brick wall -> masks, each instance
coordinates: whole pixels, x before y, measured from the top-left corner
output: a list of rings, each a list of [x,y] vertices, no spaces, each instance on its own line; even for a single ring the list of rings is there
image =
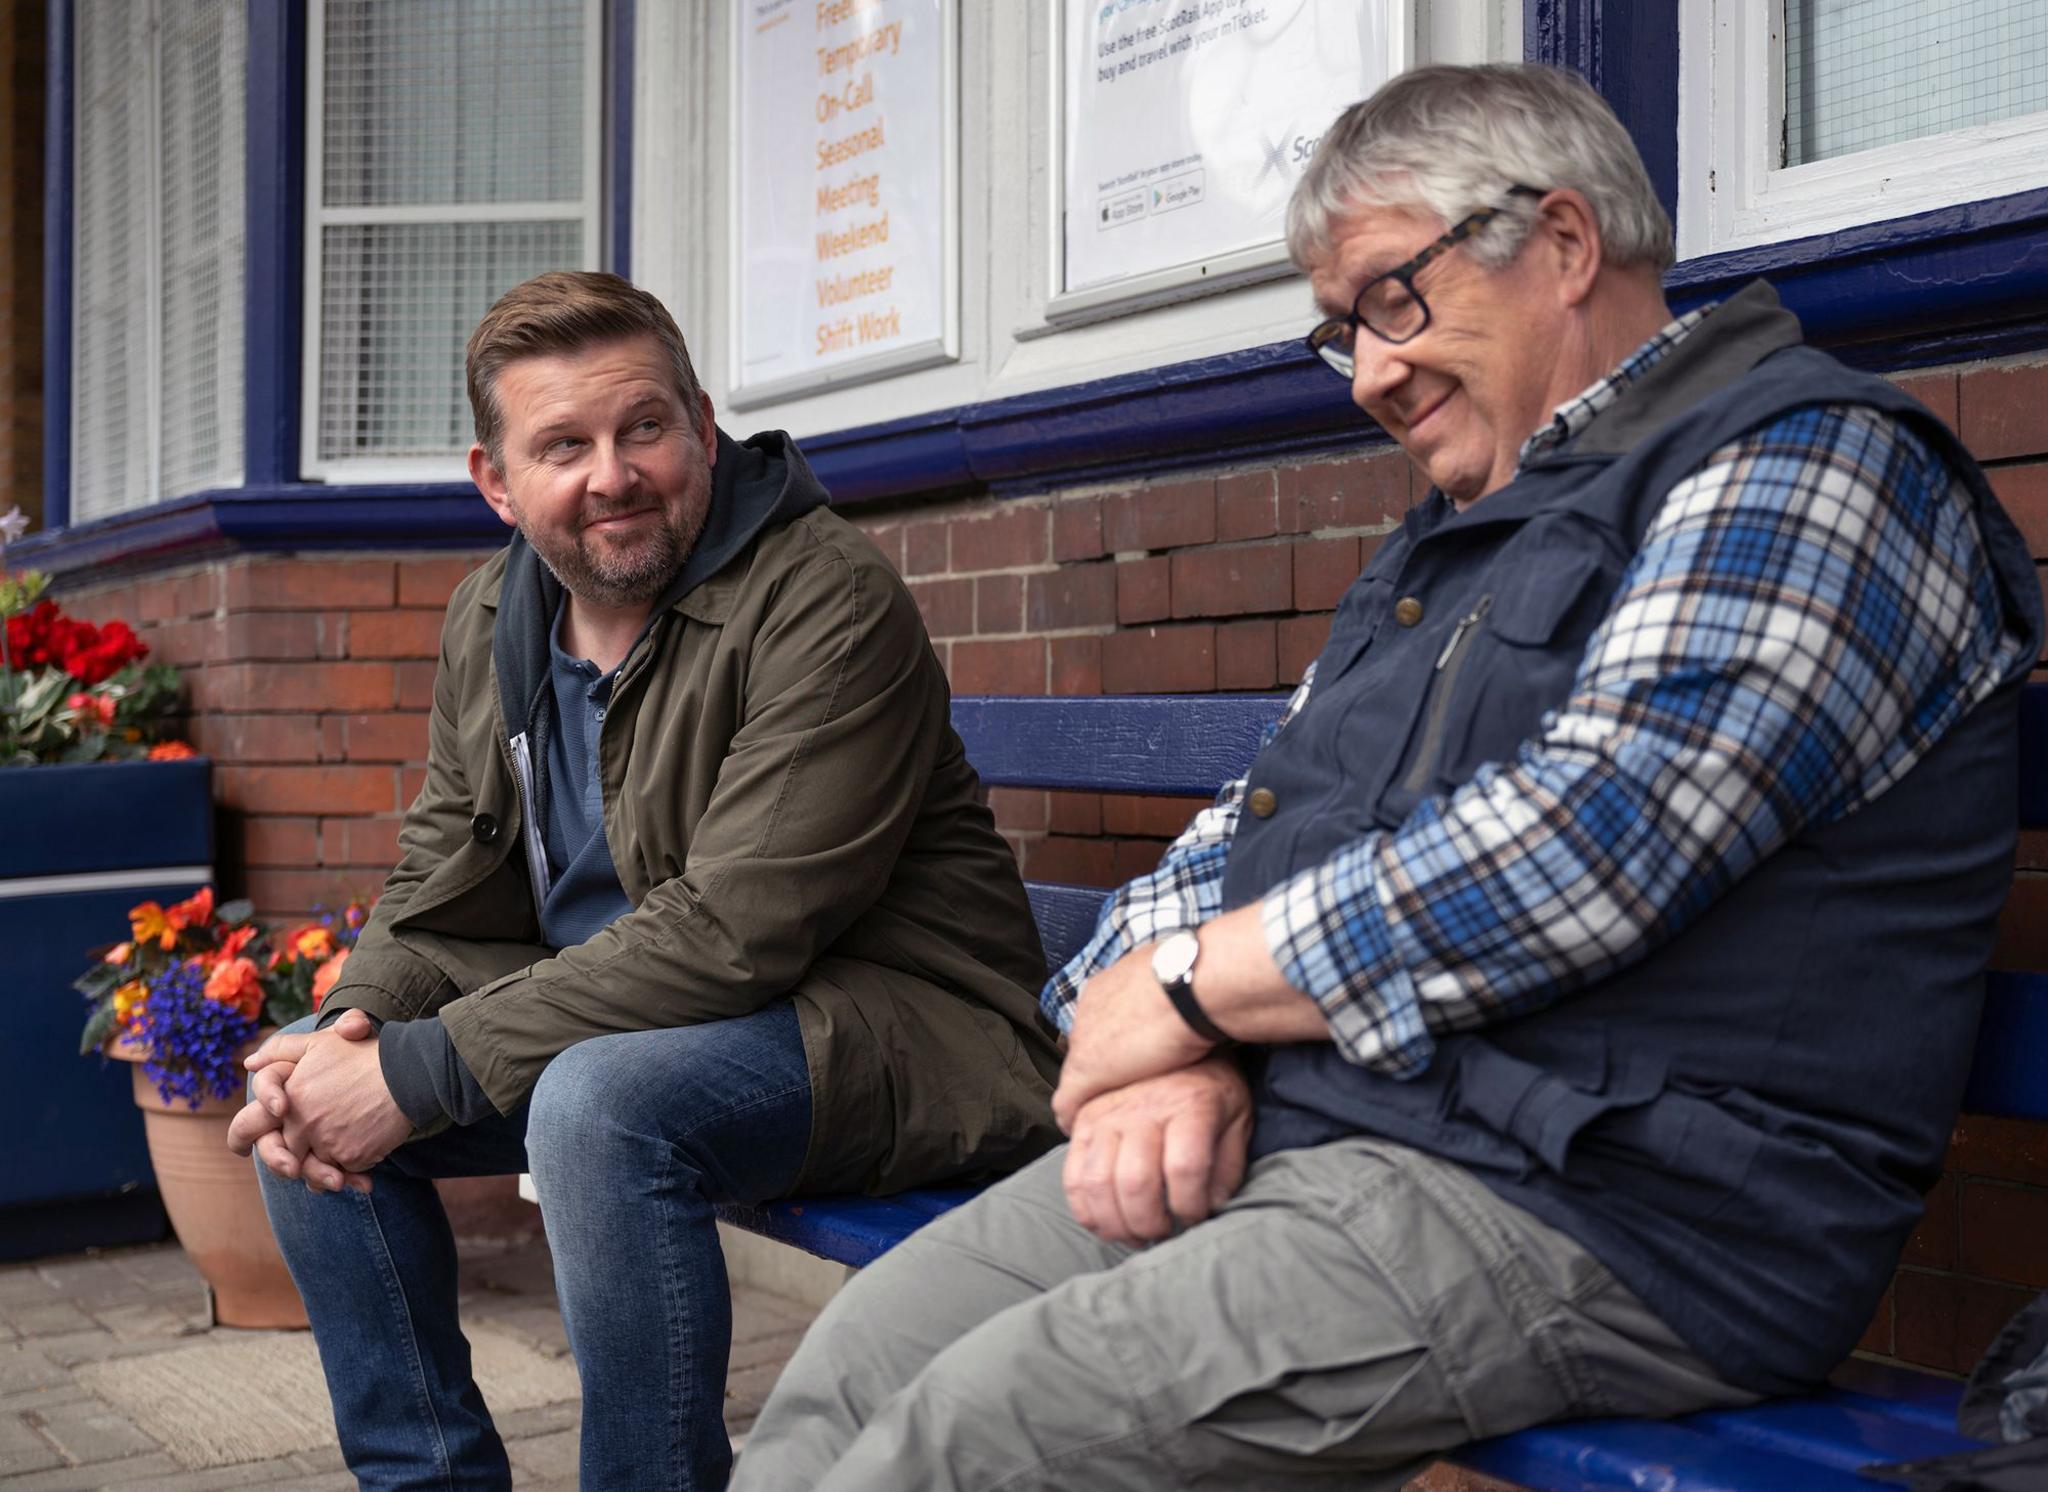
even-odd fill
[[[40,520],[42,432],[41,366],[42,217],[44,128],[45,0],[0,0],[0,513],[15,504],[33,519]]]
[[[1286,689],[1318,651],[1340,593],[1420,491],[1405,458],[1389,447],[1362,447],[1337,457],[1018,498],[856,509],[854,516],[905,574],[957,691],[1072,694]],[[222,884],[253,896],[266,914],[284,916],[376,886],[395,855],[396,827],[420,780],[440,612],[457,579],[487,556],[238,556],[141,579],[70,587],[70,601],[87,617],[124,616],[191,679],[193,741],[215,758],[224,823]],[[1947,1170],[1863,1345],[1869,1352],[1947,1371],[1964,1371],[2000,1325],[2048,1276],[2048,1127],[1969,1118],[1958,1127]],[[1002,791],[993,796],[999,824],[1031,877],[1107,886],[1149,868],[1199,804],[1192,800]],[[2038,556],[2048,556],[2048,363],[1919,374],[1905,381],[1982,456]],[[2048,970],[2048,833],[2024,835],[1998,958],[2000,966]]]

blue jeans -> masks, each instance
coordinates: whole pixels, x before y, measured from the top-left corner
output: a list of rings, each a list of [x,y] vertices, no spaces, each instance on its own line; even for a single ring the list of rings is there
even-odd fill
[[[348,1466],[364,1488],[500,1489],[511,1486],[506,1453],[471,1373],[470,1348],[458,1325],[455,1244],[431,1178],[531,1171],[541,1202],[562,1313],[582,1383],[581,1484],[592,1488],[722,1489],[732,1466],[722,1413],[731,1324],[728,1283],[711,1204],[772,1198],[793,1187],[807,1148],[812,1107],[795,1006],[786,999],[750,1016],[691,1027],[603,1036],[574,1045],[547,1066],[525,1110],[402,1146],[374,1170],[371,1193],[315,1194],[258,1166],[271,1222],[308,1309]]]

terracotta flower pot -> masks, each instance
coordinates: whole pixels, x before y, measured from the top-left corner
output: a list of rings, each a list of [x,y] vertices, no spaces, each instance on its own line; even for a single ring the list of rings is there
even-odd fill
[[[149,1154],[167,1212],[178,1239],[212,1292],[215,1322],[224,1326],[266,1329],[307,1327],[306,1311],[274,1240],[251,1159],[236,1156],[226,1147],[229,1122],[242,1105],[240,1097],[204,1100],[196,1111],[181,1102],[166,1103],[142,1067],[147,1048],[124,1037],[108,1046],[108,1055],[131,1064],[134,1100],[143,1113]]]

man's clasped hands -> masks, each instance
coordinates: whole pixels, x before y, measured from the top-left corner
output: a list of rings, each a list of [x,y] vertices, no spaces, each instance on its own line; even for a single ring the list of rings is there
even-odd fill
[[[251,1073],[251,1100],[230,1124],[229,1144],[238,1155],[255,1154],[275,1175],[302,1180],[311,1191],[337,1192],[347,1186],[368,1193],[372,1183],[366,1173],[408,1137],[414,1127],[392,1099],[382,1076],[375,1023],[360,1010],[349,1010],[323,1031],[277,1036],[245,1061]]]

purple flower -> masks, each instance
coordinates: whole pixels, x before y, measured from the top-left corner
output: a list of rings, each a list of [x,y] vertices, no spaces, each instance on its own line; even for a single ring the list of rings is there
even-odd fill
[[[138,1036],[149,1048],[143,1071],[157,1086],[166,1104],[182,1100],[195,1110],[206,1097],[227,1098],[240,1090],[244,1076],[235,1059],[236,1051],[256,1032],[258,1021],[242,1016],[237,1008],[205,997],[206,972],[190,962],[180,961],[152,978]]]

